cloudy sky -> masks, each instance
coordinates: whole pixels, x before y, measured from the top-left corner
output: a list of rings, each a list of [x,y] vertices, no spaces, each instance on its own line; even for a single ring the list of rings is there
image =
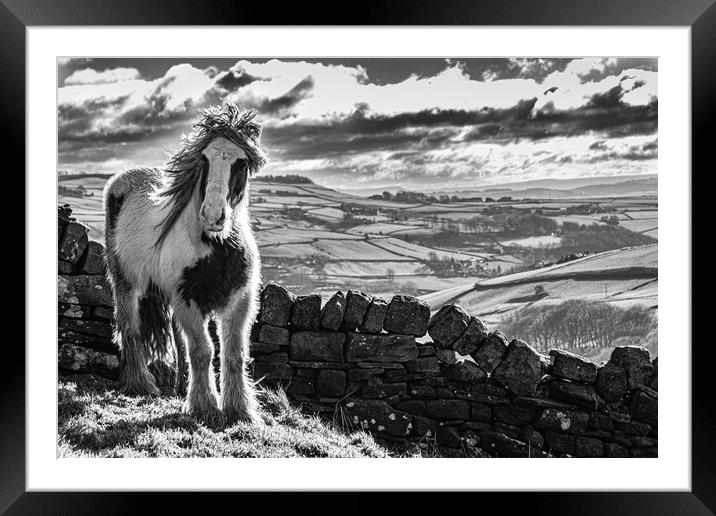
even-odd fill
[[[504,59],[138,59],[65,59],[58,62],[59,169],[73,172],[108,173],[139,165],[162,166],[196,116],[196,109],[228,98],[245,107],[256,109],[264,126],[263,144],[270,158],[265,174],[303,174],[326,186],[349,189],[398,186],[419,190],[436,190],[540,179],[642,174],[657,173],[657,62],[656,58]]]

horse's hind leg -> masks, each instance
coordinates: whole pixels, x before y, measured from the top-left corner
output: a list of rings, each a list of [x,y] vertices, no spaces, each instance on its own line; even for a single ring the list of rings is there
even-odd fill
[[[182,302],[176,302],[174,306],[174,314],[184,334],[189,358],[189,382],[187,396],[184,408],[188,412],[212,425],[220,424],[224,419],[218,407],[218,397],[214,380],[212,363],[213,355],[213,345],[209,338],[206,323],[206,319],[197,308],[188,306]]]
[[[186,346],[183,333],[175,317],[173,317],[172,321],[173,339],[175,344],[176,360],[176,373],[174,390],[176,395],[180,397],[185,397],[187,392],[188,370],[188,366],[186,358]]]
[[[143,395],[159,395],[159,390],[156,385],[154,378],[148,368],[147,361],[140,337],[139,325],[138,296],[127,280],[123,276],[120,270],[109,260],[108,267],[113,286],[116,328],[115,333],[115,341],[121,351],[120,372],[121,392],[126,394]]]
[[[258,405],[254,384],[248,373],[251,325],[255,317],[257,309],[255,297],[251,289],[246,289],[236,295],[234,302],[229,304],[222,314],[221,335],[221,402],[222,410],[228,422],[234,422],[240,420],[252,423],[260,423]]]

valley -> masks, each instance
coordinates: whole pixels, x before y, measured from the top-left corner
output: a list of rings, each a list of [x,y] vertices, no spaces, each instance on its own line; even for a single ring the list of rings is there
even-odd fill
[[[513,284],[511,278],[535,275],[549,281],[551,296],[581,296],[593,291],[602,294],[606,288],[610,302],[623,303],[635,297],[615,293],[634,289],[639,279],[579,279],[544,275],[555,267],[563,274],[572,269],[556,263],[567,259],[571,268],[585,267],[603,271],[602,263],[612,263],[621,248],[650,249],[644,256],[626,250],[623,259],[639,265],[653,253],[655,262],[658,225],[655,177],[642,180],[642,193],[635,195],[637,180],[627,179],[622,193],[618,183],[609,186],[583,185],[567,190],[576,196],[581,188],[588,197],[566,198],[552,185],[546,198],[519,197],[521,190],[499,190],[459,192],[470,197],[436,195],[433,199],[422,194],[384,192],[369,197],[345,193],[308,182],[285,182],[280,178],[258,179],[251,183],[251,214],[262,257],[264,282],[274,281],[299,294],[319,292],[325,299],[337,290],[357,289],[387,297],[400,293],[432,298],[431,306],[440,307],[434,301],[452,291],[466,289],[472,293],[462,301],[492,322],[498,322],[506,300],[527,297],[534,281]],[[103,240],[104,218],[102,192],[107,176],[59,176],[59,203],[71,203],[74,216],[91,228],[90,238]],[[510,288],[482,288],[472,291],[468,286],[506,285]],[[590,196],[595,191],[608,192],[606,197]],[[484,305],[490,306],[490,314],[481,312]],[[597,261],[598,253],[607,253]]]

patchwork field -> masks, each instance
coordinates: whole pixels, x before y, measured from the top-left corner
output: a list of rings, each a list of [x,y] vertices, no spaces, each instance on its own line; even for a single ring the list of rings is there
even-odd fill
[[[605,217],[614,217],[621,231],[657,237],[657,201],[655,196],[626,196],[565,199],[508,199],[497,201],[416,202],[405,200],[369,198],[341,192],[310,183],[292,184],[257,180],[250,184],[251,212],[255,233],[262,254],[264,280],[279,282],[298,293],[319,292],[327,296],[337,289],[356,288],[387,296],[397,292],[418,295],[435,293],[441,300],[450,289],[463,289],[465,284],[499,281],[504,278],[543,274],[547,269],[530,270],[574,250],[561,251],[564,237],[559,230],[566,221],[587,227],[607,225]],[[102,192],[107,177],[60,177],[58,202],[72,204],[74,216],[91,227],[91,238],[103,241],[104,223]],[[554,234],[533,233],[523,228],[503,232],[502,217],[531,213],[552,220],[559,229]],[[482,290],[468,299],[477,310],[496,303],[494,310],[501,311],[509,299],[526,295],[532,287],[527,286],[504,296]],[[582,295],[604,288],[604,282],[587,288],[585,282],[566,279],[551,286],[553,298]],[[632,294],[617,294],[617,283],[606,286],[614,302],[626,302],[639,296],[648,299],[650,290],[629,284]],[[469,221],[486,219],[495,221],[479,226]],[[81,197],[67,189],[84,188]],[[647,257],[633,255],[636,264]]]
[[[655,232],[658,227],[658,217],[656,211],[645,211],[641,212],[627,212],[623,214],[627,217],[624,219],[620,220],[619,224],[624,227],[632,231],[640,233]]]

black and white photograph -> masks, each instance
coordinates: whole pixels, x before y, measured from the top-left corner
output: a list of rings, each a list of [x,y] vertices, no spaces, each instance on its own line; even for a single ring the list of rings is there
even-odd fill
[[[471,496],[466,507],[520,514],[715,514],[714,347],[698,331],[710,322],[703,249],[710,189],[701,185],[713,167],[716,0],[570,0],[479,2],[367,2],[345,14],[332,5],[205,2],[0,0],[4,169],[6,339],[1,379],[0,514],[145,513],[155,500],[168,512],[198,512],[221,502],[242,509],[255,499],[260,507],[312,505],[350,513],[381,510],[389,492],[408,492],[408,503],[444,493]]]
[[[658,57],[370,58],[238,58],[58,58],[57,63],[58,426],[57,457],[273,457],[652,458],[658,456]]]

